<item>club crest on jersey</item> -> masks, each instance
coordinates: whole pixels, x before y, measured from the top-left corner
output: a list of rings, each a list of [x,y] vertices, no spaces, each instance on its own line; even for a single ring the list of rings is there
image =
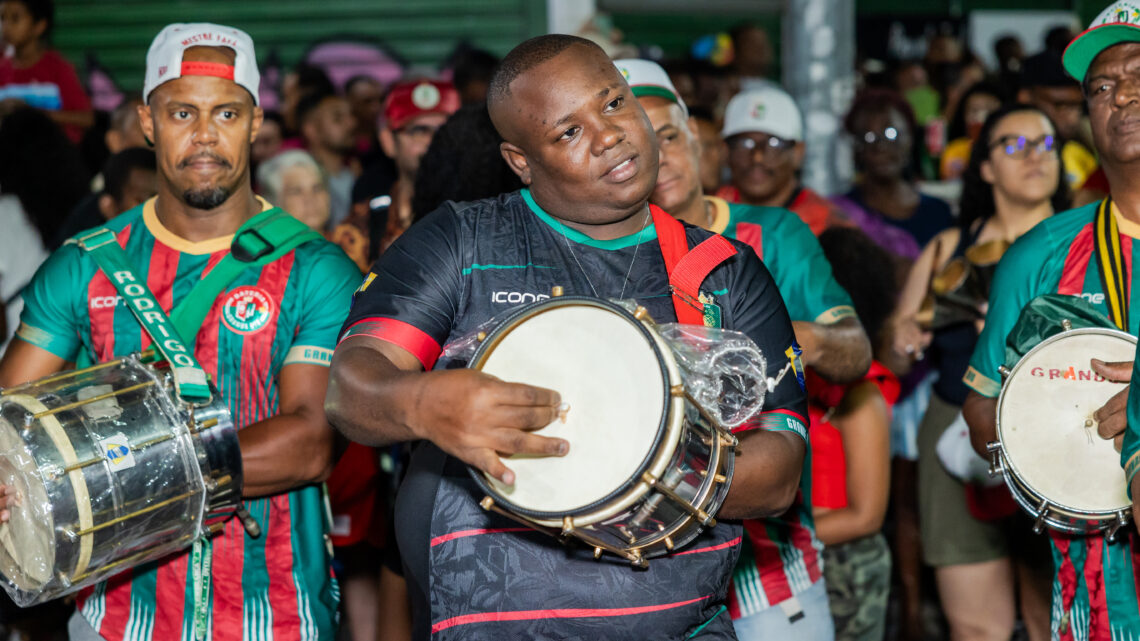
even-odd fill
[[[259,331],[268,325],[273,316],[274,310],[274,304],[267,292],[260,288],[251,286],[244,286],[231,291],[226,297],[223,303],[221,316],[226,327],[239,334],[251,334]]]
[[[802,351],[797,342],[793,341],[792,345],[784,352],[790,363],[799,385],[802,391],[806,389],[805,372],[802,360]]]

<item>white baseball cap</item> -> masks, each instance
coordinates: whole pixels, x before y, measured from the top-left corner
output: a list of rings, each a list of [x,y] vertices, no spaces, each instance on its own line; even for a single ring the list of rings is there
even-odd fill
[[[637,59],[621,59],[614,61],[615,66],[627,81],[635,97],[657,96],[672,101],[680,106],[684,117],[689,118],[687,106],[675,88],[668,75],[660,65],[649,60]]]
[[[800,111],[791,96],[777,86],[772,85],[739,93],[730,100],[726,108],[722,138],[727,138],[741,133],[752,132],[761,132],[787,140],[803,141],[803,123]]]
[[[166,26],[154,39],[147,53],[145,78],[143,92],[144,102],[149,103],[149,96],[159,85],[186,75],[198,75],[215,76],[232,80],[251,94],[255,104],[259,104],[259,88],[260,76],[254,52],[253,41],[247,33],[236,28],[209,23],[175,23]],[[234,66],[219,63],[199,62],[182,62],[183,52],[193,46],[227,47],[235,52]]]

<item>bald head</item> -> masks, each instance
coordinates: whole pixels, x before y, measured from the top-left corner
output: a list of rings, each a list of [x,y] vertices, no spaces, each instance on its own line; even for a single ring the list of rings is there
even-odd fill
[[[572,47],[584,47],[607,59],[603,50],[594,43],[584,38],[561,34],[549,34],[528,39],[511,50],[495,70],[489,85],[487,99],[488,110],[495,126],[501,136],[508,141],[515,142],[516,136],[509,135],[513,113],[517,112],[517,108],[510,108],[512,82]]]

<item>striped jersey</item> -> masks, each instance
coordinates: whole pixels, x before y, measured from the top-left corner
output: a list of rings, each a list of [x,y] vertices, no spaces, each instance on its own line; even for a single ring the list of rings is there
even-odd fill
[[[964,379],[966,385],[985,397],[998,397],[1001,388],[998,367],[1004,364],[1006,337],[1013,328],[1023,307],[1036,296],[1051,293],[1079,296],[1108,317],[1109,313],[1094,246],[1094,219],[1099,202],[1047,218],[1015,242],[1001,260],[992,285],[986,321]],[[1139,575],[1135,570],[1140,560],[1140,539],[1130,524],[1114,544],[1108,544],[1103,536],[1073,536],[1050,530],[1054,568],[1051,621],[1053,638],[1062,641],[1110,640],[1115,641],[1140,641],[1140,609],[1137,598]],[[1140,247],[1140,225],[1125,219],[1113,204],[1112,212],[1118,224],[1127,277],[1134,280],[1135,253]],[[1129,334],[1140,334],[1140,314],[1130,313]],[[1129,434],[1134,434],[1137,426],[1130,421]],[[1129,296],[1138,289],[1128,286]]]
[[[309,241],[263,267],[250,266],[229,284],[207,315],[194,345],[196,356],[228,404],[238,430],[278,413],[278,374],[287,364],[327,365],[360,273],[338,248],[323,241]],[[320,486],[311,485],[270,497],[246,500],[246,507],[262,528],[261,537],[251,538],[237,519],[227,520],[224,531],[210,539],[212,552],[209,636],[214,641],[236,640],[333,639],[338,593],[330,572],[326,543],[327,520]],[[73,243],[55,252],[41,267],[25,292],[26,305],[17,337],[72,362],[100,362],[147,348],[151,341],[94,261]],[[80,593],[79,611],[106,640],[193,639],[194,587],[188,552],[138,566]],[[228,253],[232,236],[193,243],[177,237],[159,222],[153,199],[107,223],[164,310],[169,313],[202,277]]]
[[[849,295],[834,279],[830,265],[811,229],[792,212],[781,208],[731,204],[720,198],[707,197],[715,216],[709,230],[747,243],[763,261],[777,285],[791,319],[829,324],[855,315]],[[746,535],[740,559],[734,572],[728,609],[734,618],[749,616],[797,595],[812,586],[822,575],[821,543],[815,535],[811,506],[811,451],[805,458],[800,490],[791,508],[781,516],[743,522]]]

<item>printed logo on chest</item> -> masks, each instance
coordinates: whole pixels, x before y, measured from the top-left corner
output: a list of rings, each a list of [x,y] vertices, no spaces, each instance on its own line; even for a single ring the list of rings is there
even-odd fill
[[[276,310],[276,305],[267,292],[259,287],[249,286],[244,286],[236,289],[227,294],[224,300],[221,313],[223,324],[229,329],[239,334],[251,334],[261,331],[270,323]]]

